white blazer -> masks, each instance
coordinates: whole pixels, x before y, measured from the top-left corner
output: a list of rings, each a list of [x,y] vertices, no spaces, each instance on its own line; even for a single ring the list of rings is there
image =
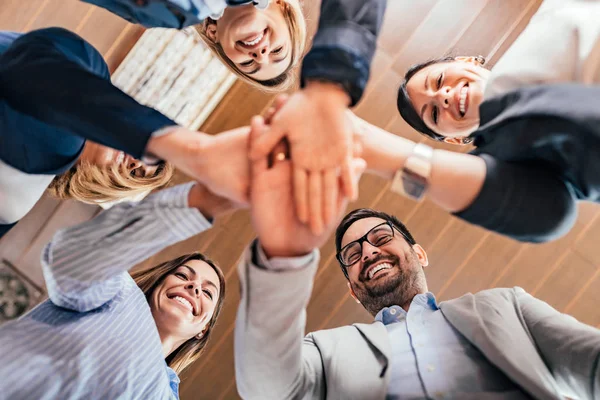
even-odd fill
[[[572,82],[590,84],[600,84],[600,0],[545,0],[526,28],[494,67],[484,93],[484,98],[489,98],[526,85]]]

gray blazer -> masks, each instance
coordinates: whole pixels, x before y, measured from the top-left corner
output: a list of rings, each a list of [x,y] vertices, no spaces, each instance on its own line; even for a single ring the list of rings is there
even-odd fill
[[[311,294],[314,275],[318,266],[318,257],[302,268],[279,271],[263,269],[253,264],[249,250],[238,265],[242,292],[235,329],[235,358],[237,387],[242,398],[259,400],[308,399],[368,400],[385,398],[390,377],[388,365],[391,351],[387,330],[382,323],[359,324],[314,332],[304,337],[307,304]],[[533,297],[520,288],[487,290],[440,303],[440,308],[445,318],[495,365],[532,397],[538,399],[561,399],[565,396],[583,399],[600,399],[600,331],[557,311],[547,304]]]

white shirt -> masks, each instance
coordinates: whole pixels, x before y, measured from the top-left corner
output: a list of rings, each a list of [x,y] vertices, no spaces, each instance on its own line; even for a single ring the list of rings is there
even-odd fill
[[[494,67],[484,93],[484,98],[489,98],[526,85],[571,82],[590,84],[600,84],[600,0],[545,0],[526,28]]]
[[[28,174],[18,170],[5,163],[0,160],[0,224],[10,224],[19,220],[27,214],[41,197],[48,186],[52,181],[55,175],[42,175]]]

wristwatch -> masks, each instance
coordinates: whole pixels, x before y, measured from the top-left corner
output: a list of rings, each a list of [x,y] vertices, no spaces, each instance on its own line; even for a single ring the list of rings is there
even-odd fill
[[[392,181],[390,189],[394,192],[404,195],[418,201],[421,200],[427,189],[431,172],[432,166],[433,148],[421,143],[415,145],[411,155],[406,160],[403,167],[397,171]]]

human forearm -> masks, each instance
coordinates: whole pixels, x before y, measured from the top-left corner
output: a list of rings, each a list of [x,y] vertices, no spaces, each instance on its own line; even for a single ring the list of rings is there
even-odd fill
[[[150,138],[147,149],[149,154],[170,162],[181,171],[205,186],[210,192],[241,205],[247,203],[249,180],[248,141],[249,127],[242,127],[215,135],[192,131],[181,127],[174,127],[161,136]]]
[[[42,264],[50,298],[58,305],[80,311],[85,311],[95,308],[112,298],[119,290],[119,275],[135,265],[166,247],[196,234],[210,227],[210,223],[195,209],[188,206],[188,194],[191,184],[184,184],[153,194],[139,204],[129,203],[119,204],[89,221],[57,232],[49,244],[45,247],[42,257]]]
[[[463,210],[471,204],[479,193],[485,180],[486,172],[486,165],[479,157],[442,150],[435,150],[432,161],[432,167],[427,194],[429,199],[449,212],[455,212]],[[368,171],[391,180],[396,172],[405,164],[406,160],[412,153],[415,143],[407,139],[390,133],[355,117],[355,125],[361,132],[361,140],[363,147],[363,157],[367,163]]]
[[[166,126],[175,125],[173,121],[151,108],[142,105],[113,85],[110,80],[108,69],[100,54],[88,43],[73,33],[60,28],[49,28],[25,34],[13,42],[9,49],[0,56],[0,82],[3,98],[12,108],[37,120],[67,132],[125,152],[137,158],[142,157],[147,142],[153,132]]]
[[[311,293],[313,279],[319,263],[318,253],[305,265],[298,268],[284,268],[280,264],[278,270],[271,269],[272,266],[259,266],[255,264],[254,244],[245,254],[238,268],[242,290],[235,328],[235,348],[236,378],[241,396],[248,399],[274,399],[295,398],[304,394],[321,390],[322,383],[321,362],[318,352],[304,345],[303,340],[306,318],[306,307]]]

